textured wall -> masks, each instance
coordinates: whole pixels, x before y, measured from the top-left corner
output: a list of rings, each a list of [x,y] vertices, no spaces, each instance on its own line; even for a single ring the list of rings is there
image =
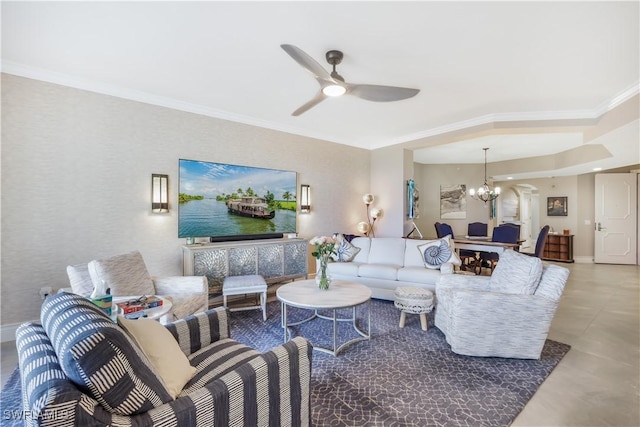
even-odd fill
[[[362,210],[361,195],[369,191],[370,168],[369,151],[169,109],[9,75],[2,74],[2,237],[1,284],[2,326],[38,318],[41,301],[38,292],[41,286],[68,287],[65,266],[136,249],[140,250],[151,273],[155,275],[178,275],[182,273],[181,249],[184,239],[177,239],[177,207],[178,159],[183,158],[298,171],[298,183],[310,184],[312,192],[312,214],[299,216],[298,232],[303,237],[340,231],[354,231]],[[171,209],[169,215],[150,214],[150,182],[152,173],[169,173]]]

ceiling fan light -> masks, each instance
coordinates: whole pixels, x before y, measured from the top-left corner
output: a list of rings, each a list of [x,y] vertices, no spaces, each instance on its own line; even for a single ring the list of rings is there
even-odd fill
[[[346,88],[343,86],[335,84],[331,85],[329,85],[323,88],[322,91],[324,94],[331,97],[335,97],[343,95],[346,93]]]

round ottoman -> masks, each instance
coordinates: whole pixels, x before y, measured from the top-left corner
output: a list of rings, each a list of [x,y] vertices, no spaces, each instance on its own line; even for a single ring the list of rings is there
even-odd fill
[[[399,287],[395,289],[394,296],[394,306],[402,311],[401,312],[399,327],[404,327],[406,315],[407,313],[420,315],[421,324],[422,330],[427,330],[427,321],[426,314],[432,311],[434,297],[432,291],[417,287]]]

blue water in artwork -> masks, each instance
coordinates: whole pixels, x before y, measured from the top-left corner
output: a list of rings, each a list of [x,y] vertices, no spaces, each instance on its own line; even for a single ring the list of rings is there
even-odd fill
[[[296,232],[296,212],[289,210],[277,210],[274,218],[270,220],[243,217],[228,213],[225,203],[214,199],[205,199],[201,200],[191,200],[179,205],[179,237],[201,237],[262,234]]]

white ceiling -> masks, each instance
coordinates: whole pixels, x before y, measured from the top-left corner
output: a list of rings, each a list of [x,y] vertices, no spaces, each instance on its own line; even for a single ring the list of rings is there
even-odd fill
[[[2,2],[2,71],[226,119],[370,149],[417,140],[479,124],[561,119],[593,119],[638,93],[640,85],[639,2],[364,2],[152,2]],[[547,134],[493,135],[414,151],[416,161],[428,163],[482,163],[482,147],[490,147],[489,162],[550,154],[584,144],[580,133],[559,134],[557,130]],[[337,71],[349,82],[420,88],[421,92],[412,99],[388,103],[375,103],[348,96],[326,100],[297,118],[290,113],[315,95],[319,85],[279,47],[284,43],[297,45],[329,70],[323,54],[330,49],[342,50],[345,56]],[[622,151],[607,168],[640,163],[637,139]],[[592,165],[585,165],[579,173],[587,172]]]

